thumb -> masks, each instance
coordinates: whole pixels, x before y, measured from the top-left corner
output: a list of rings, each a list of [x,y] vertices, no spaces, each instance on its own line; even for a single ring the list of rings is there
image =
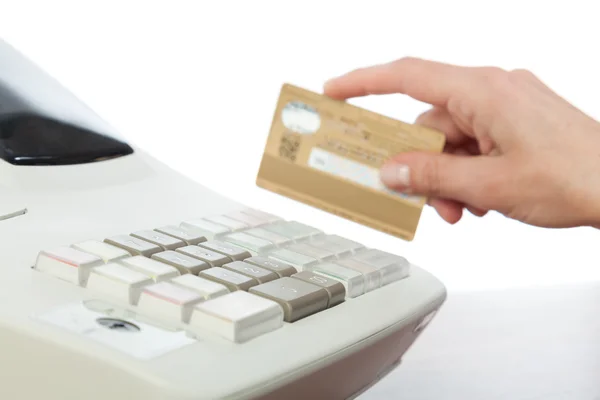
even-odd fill
[[[409,194],[421,195],[433,198],[444,198],[484,208],[489,204],[490,196],[498,193],[499,180],[505,175],[499,167],[500,157],[478,156],[467,156],[442,153],[404,153],[391,160],[382,167],[380,177],[383,183],[391,189]]]

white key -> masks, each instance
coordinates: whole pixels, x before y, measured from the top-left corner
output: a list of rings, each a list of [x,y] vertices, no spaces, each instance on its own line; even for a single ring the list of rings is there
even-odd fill
[[[269,223],[270,221],[248,214],[246,214],[240,211],[236,211],[224,215],[227,217],[243,223],[249,227],[257,227]]]
[[[231,230],[225,226],[208,221],[204,219],[196,219],[182,222],[180,227],[195,229],[202,232],[205,237],[209,240],[213,239],[218,236],[227,233],[231,232]]]
[[[183,241],[189,245],[194,245],[207,240],[204,236],[201,230],[190,227],[185,228],[181,226],[165,226],[160,228],[155,229],[155,231],[168,235]]]
[[[161,247],[164,250],[173,250],[179,247],[182,247],[186,245],[183,241],[173,237],[156,231],[150,230],[146,230],[144,231],[138,231],[131,234],[131,236],[141,239]]]
[[[337,254],[338,257],[343,257],[351,255],[357,251],[364,248],[362,244],[352,241],[336,235],[323,235],[325,236],[320,236],[313,239],[308,242],[311,246],[315,246],[327,249],[329,249]]]
[[[185,274],[171,280],[171,283],[185,287],[198,293],[204,297],[207,300],[227,294],[229,291],[224,285],[190,274]]]
[[[303,254],[321,261],[327,261],[336,258],[335,253],[329,250],[311,246],[308,244],[303,243],[299,243],[285,247],[288,249],[297,253]]]
[[[193,306],[205,300],[204,297],[198,293],[185,287],[168,282],[163,282],[145,287],[140,297],[138,308],[144,314],[162,320],[175,323],[182,322],[187,323],[192,313]]]
[[[180,272],[176,268],[161,262],[142,256],[134,256],[120,261],[119,263],[127,267],[143,274],[153,279],[154,282],[159,282],[171,279],[180,276]]]
[[[100,241],[92,240],[81,242],[70,246],[76,249],[96,256],[102,259],[105,263],[114,262],[124,258],[131,257],[131,254],[123,249]]]
[[[370,249],[357,254],[352,258],[375,267],[379,269],[382,275],[381,278],[381,286],[383,286],[410,276],[410,264],[406,258],[375,249]]]
[[[127,251],[133,255],[142,255],[148,257],[155,253],[162,251],[162,248],[156,245],[140,239],[133,237],[129,235],[118,235],[113,237],[105,239],[105,242],[123,249]]]
[[[318,264],[319,260],[315,258],[299,253],[286,249],[278,249],[267,254],[268,257],[282,262],[287,263],[295,267],[301,271],[311,266]]]
[[[35,269],[54,276],[60,279],[85,287],[91,270],[97,267],[104,265],[104,261],[100,258],[96,256],[70,247],[66,246],[40,252],[36,261]]]
[[[229,234],[222,239],[226,242],[232,243],[256,253],[261,253],[272,249],[275,247],[272,243],[268,241],[248,234],[243,232],[238,232]]]
[[[242,291],[237,291],[212,300],[196,305],[190,322],[190,327],[202,331],[206,330],[235,343],[242,343],[267,333],[283,327],[283,310],[280,305],[273,301]]]
[[[282,221],[271,224],[263,226],[263,229],[270,231],[289,238],[295,241],[303,240],[322,234],[322,232],[316,229],[300,223],[295,221]]]
[[[344,267],[354,270],[363,274],[365,281],[365,293],[381,287],[382,275],[381,271],[377,268],[367,264],[365,264],[354,259],[335,260],[335,263]]]
[[[366,247],[362,244],[351,240],[334,234],[330,235],[327,235],[327,241],[333,242],[338,244],[344,246],[353,252],[356,252],[365,248]]]
[[[265,212],[264,211],[251,208],[243,208],[245,209],[241,210],[242,213],[257,217],[268,222],[269,223],[277,222],[282,220],[281,218],[275,215]]]
[[[237,231],[249,228],[248,225],[240,221],[235,220],[223,215],[215,215],[213,216],[205,217],[204,219],[217,224],[222,225],[226,227],[232,231]]]
[[[359,272],[334,263],[323,263],[309,269],[314,273],[341,282],[345,287],[347,297],[351,298],[359,296],[365,293],[365,282],[363,274]]]
[[[244,231],[244,233],[267,241],[272,243],[274,246],[279,247],[292,243],[292,240],[289,238],[261,228],[255,228]]]
[[[151,285],[154,281],[146,275],[116,263],[110,263],[103,266],[92,269],[87,284],[87,289],[107,296],[113,299],[133,305],[137,304],[139,297],[144,286]]]

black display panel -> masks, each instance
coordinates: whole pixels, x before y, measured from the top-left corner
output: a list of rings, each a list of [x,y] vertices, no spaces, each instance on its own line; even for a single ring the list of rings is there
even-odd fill
[[[94,162],[132,154],[134,150],[127,144],[114,138],[73,125],[37,114],[23,113],[8,115],[0,115],[0,158],[14,165],[68,165]]]

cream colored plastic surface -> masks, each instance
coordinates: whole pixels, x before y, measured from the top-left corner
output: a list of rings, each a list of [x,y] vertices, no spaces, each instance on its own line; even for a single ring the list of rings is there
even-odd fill
[[[437,279],[422,269],[412,265],[410,276],[311,316],[241,344],[207,333],[199,332],[197,338],[188,337],[174,324],[154,325],[153,321],[135,317],[136,307],[106,303],[106,297],[94,295],[88,290],[32,269],[41,250],[181,223],[186,220],[241,210],[244,205],[223,197],[173,171],[136,148],[133,155],[92,164],[55,167],[17,167],[0,161],[0,202],[27,208],[27,213],[12,218],[0,219],[0,342],[3,346],[0,361],[0,398],[5,399],[159,399],[251,399],[291,384],[310,373],[379,341],[402,328],[419,322],[445,300],[445,289]],[[78,332],[64,328],[85,326],[85,322],[64,313],[69,310],[85,309],[83,305],[109,317],[125,319],[142,327],[141,332],[111,331],[100,326]],[[358,386],[364,387],[375,381],[370,378]]]

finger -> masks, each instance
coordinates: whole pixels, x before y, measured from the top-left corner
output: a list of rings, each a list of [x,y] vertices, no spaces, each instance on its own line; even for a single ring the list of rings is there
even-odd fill
[[[473,215],[477,217],[482,217],[484,216],[489,212],[486,210],[470,206],[466,206],[467,210]]]
[[[451,224],[455,224],[462,218],[463,210],[463,204],[450,200],[433,198],[428,200],[428,204],[435,209],[439,216],[447,222]]]
[[[473,87],[467,74],[468,68],[415,58],[404,58],[393,62],[355,70],[327,82],[324,87],[324,91],[327,96],[342,100],[376,94],[387,94],[398,93],[407,95],[417,100],[434,105],[444,106],[451,96],[461,95],[463,91]]]
[[[423,113],[416,119],[415,124],[427,127],[441,132],[445,134],[447,142],[448,143],[454,146],[460,145],[470,138],[462,132],[454,122],[451,116],[444,108],[439,107],[435,107]]]
[[[483,209],[490,209],[489,203],[499,201],[492,196],[498,197],[504,193],[497,193],[499,185],[503,190],[509,190],[502,180],[508,176],[508,171],[504,170],[500,157],[465,156],[442,153],[403,153],[384,165],[381,171],[381,180],[389,188],[407,193],[422,195],[433,198],[440,198],[452,200]],[[494,188],[493,193],[487,190],[490,186]]]

